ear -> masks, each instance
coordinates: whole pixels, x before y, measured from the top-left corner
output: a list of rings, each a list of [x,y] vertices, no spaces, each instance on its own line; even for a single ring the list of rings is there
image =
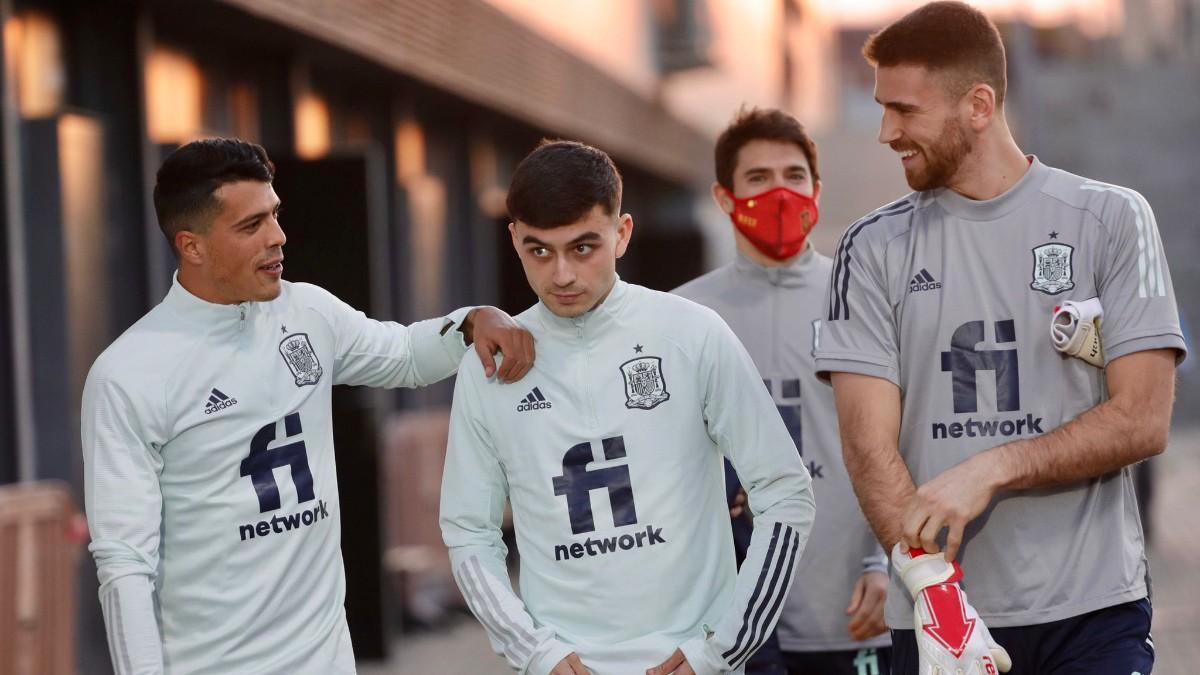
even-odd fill
[[[814,183],[813,190],[812,199],[819,204],[820,197],[822,185],[821,181],[819,179]]]
[[[633,228],[633,221],[631,215],[627,213],[620,216],[617,230],[618,240],[616,246],[616,258],[621,258],[625,253],[630,241]]]
[[[206,246],[203,238],[192,231],[180,230],[175,235],[175,246],[181,264],[185,262],[194,265],[202,265],[206,256]]]
[[[515,222],[510,222],[508,226],[508,230],[511,236],[511,241],[514,249],[520,256],[520,245],[519,245]]]
[[[972,130],[978,133],[984,131],[989,125],[998,112],[996,108],[996,94],[994,89],[989,85],[981,83],[973,86],[964,99],[969,108],[969,115],[968,122]]]
[[[711,189],[714,200],[720,209],[727,214],[732,214],[735,206],[733,197],[726,188],[718,182],[713,182]]]

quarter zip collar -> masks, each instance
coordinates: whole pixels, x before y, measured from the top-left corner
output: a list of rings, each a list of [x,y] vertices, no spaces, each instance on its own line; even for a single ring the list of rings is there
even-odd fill
[[[739,250],[736,255],[735,264],[736,272],[753,280],[775,286],[790,288],[800,287],[813,282],[813,274],[818,259],[810,242],[802,252],[797,255],[786,265],[771,267],[766,267],[746,256]],[[821,278],[823,284],[827,279]]]
[[[177,271],[173,276],[172,284],[163,302],[179,316],[189,322],[216,330],[227,328],[237,330],[241,329],[260,303],[248,301],[236,304],[223,304],[211,303],[196,296],[180,285]]]
[[[622,281],[618,275],[612,288],[605,299],[596,307],[583,315],[569,318],[556,315],[542,302],[538,301],[536,312],[539,319],[546,328],[555,333],[577,337],[591,336],[602,332],[618,320],[619,314],[629,295],[628,284]]]

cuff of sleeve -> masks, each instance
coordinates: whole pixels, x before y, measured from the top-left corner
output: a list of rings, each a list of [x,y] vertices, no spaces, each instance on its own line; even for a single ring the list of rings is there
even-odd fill
[[[1106,365],[1119,357],[1142,351],[1167,348],[1176,350],[1176,366],[1180,365],[1187,356],[1187,346],[1183,338],[1175,333],[1164,332],[1158,334],[1138,336],[1121,339],[1113,339],[1110,344],[1104,344],[1104,353]]]
[[[466,350],[465,336],[461,330],[461,328],[466,319],[466,316],[477,307],[470,306],[457,309],[443,317],[440,331],[441,335],[457,348],[461,346],[462,353]]]
[[[889,574],[889,566],[888,559],[881,555],[868,557],[863,560],[863,574],[870,572],[878,572],[886,575]]]
[[[557,664],[569,655],[575,650],[569,645],[556,639],[551,638],[539,646],[532,656],[528,665],[524,671],[525,675],[549,675]]]
[[[418,322],[411,325],[411,341],[412,357],[417,370],[426,381],[435,381],[440,378],[429,379],[429,375],[434,373],[445,374],[454,372],[467,350],[463,334],[458,329],[471,307],[456,310],[442,318]]]
[[[716,650],[716,645],[709,639],[702,637],[697,637],[683,643],[679,648],[687,660],[688,664],[697,675],[716,675],[729,670],[728,665]]]
[[[900,387],[898,370],[893,365],[885,365],[869,361],[841,356],[818,356],[816,360],[816,374],[821,381],[827,384],[831,383],[830,372],[847,372],[875,377],[889,381]]]

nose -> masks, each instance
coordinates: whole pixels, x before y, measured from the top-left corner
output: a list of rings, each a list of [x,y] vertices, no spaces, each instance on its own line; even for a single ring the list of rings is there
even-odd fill
[[[281,224],[276,216],[271,216],[269,220],[267,235],[268,239],[267,244],[269,248],[280,248],[286,243],[287,238],[282,228]]]
[[[900,135],[899,126],[896,119],[896,112],[885,109],[882,115],[879,135],[878,139],[881,144],[889,144],[899,139]]]
[[[576,280],[576,274],[573,266],[567,256],[557,256],[554,262],[552,281],[556,287],[563,288],[569,287]]]

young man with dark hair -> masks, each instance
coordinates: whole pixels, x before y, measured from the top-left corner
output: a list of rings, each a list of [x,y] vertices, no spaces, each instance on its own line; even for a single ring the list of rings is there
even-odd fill
[[[1172,285],[1152,211],[1139,193],[1048,167],[1016,146],[1003,114],[1005,52],[997,30],[982,13],[961,2],[926,4],[870,38],[863,52],[876,68],[876,99],[884,108],[879,140],[897,151],[913,194],[872,213],[847,229],[837,250],[816,365],[832,377],[847,464],[866,516],[885,547],[893,550],[894,576],[885,614],[893,632],[893,667],[897,673],[1005,671],[1020,673],[1149,673],[1153,664],[1145,551],[1130,466],[1165,449],[1171,416],[1175,365],[1186,355]]]
[[[809,477],[744,348],[716,314],[690,301],[620,281],[614,267],[629,245],[634,221],[620,210],[622,181],[607,154],[580,143],[559,141],[542,144],[517,166],[508,198],[512,242],[539,303],[517,317],[538,339],[539,361],[520,391],[488,381],[476,363],[463,362],[457,381],[442,491],[441,524],[457,581],[470,606],[488,632],[493,648],[520,672],[541,675],[605,675],[738,672],[773,628],[814,517]],[[757,528],[741,573],[736,572],[723,480],[722,455],[730,457],[746,482]],[[520,597],[510,586],[500,528],[506,499],[510,501],[521,564]]]
[[[192,142],[173,152],[160,167],[154,197],[161,228],[175,251],[179,269],[166,298],[116,340],[93,364],[83,392],[82,419],[86,507],[114,670],[118,673],[354,673],[355,665],[343,606],[345,593],[331,415],[332,384],[421,387],[453,373],[472,339],[489,373],[494,369],[493,350],[506,354],[499,376],[517,380],[532,366],[532,337],[495,308],[468,308],[409,326],[371,320],[317,286],[282,281],[284,234],[279,221],[280,201],[273,189],[274,168],[262,147],[230,138]]]
[[[719,137],[715,149],[716,181],[712,187],[713,197],[732,222],[737,249],[737,260],[675,289],[674,293],[712,308],[724,319],[747,348],[813,478],[813,492],[821,508],[797,574],[811,583],[796,585],[784,603],[774,654],[765,647],[747,666],[748,675],[776,673],[850,675],[887,673],[889,640],[883,620],[883,605],[887,587],[887,563],[858,506],[842,461],[832,392],[816,378],[813,356],[817,328],[822,318],[832,260],[816,251],[807,238],[818,219],[818,200],[821,188],[815,144],[799,121],[781,110],[743,109]],[[734,520],[735,535],[750,530],[741,517]]]

